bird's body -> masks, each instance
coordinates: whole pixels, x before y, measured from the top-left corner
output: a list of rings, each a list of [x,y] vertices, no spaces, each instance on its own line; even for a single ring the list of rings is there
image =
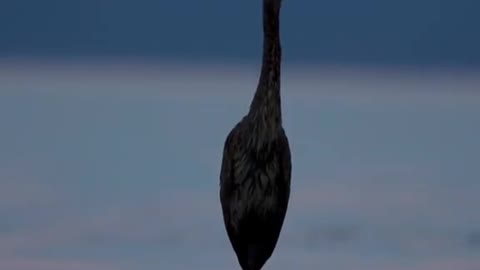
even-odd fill
[[[225,142],[220,177],[220,198],[226,231],[239,262],[243,270],[260,270],[273,253],[282,228],[287,209],[290,194],[291,162],[290,150],[288,140],[282,125],[280,90],[280,75],[281,49],[279,35],[279,16],[281,0],[264,0],[263,8],[264,12],[264,41],[262,69],[257,89],[248,113],[229,133]]]

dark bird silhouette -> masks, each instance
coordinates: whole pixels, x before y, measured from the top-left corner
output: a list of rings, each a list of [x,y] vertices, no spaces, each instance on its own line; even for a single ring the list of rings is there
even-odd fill
[[[273,253],[279,237],[287,210],[290,193],[291,169],[291,157],[289,143],[282,125],[280,85],[281,49],[279,33],[279,16],[281,4],[281,0],[263,0],[263,26],[264,36],[262,68],[257,88],[248,113],[229,133],[225,142],[220,177],[220,198],[225,227],[230,241],[243,270],[260,270]]]

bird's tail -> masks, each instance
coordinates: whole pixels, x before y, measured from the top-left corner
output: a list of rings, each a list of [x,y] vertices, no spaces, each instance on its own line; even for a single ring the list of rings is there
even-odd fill
[[[248,269],[245,270],[261,270],[265,262],[263,262],[263,257],[261,253],[262,249],[257,245],[256,244],[252,244],[248,246]]]

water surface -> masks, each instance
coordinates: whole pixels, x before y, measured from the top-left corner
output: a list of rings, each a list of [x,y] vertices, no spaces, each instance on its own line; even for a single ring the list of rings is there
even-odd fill
[[[256,83],[256,70],[222,67],[178,67],[171,69],[156,66],[48,65],[3,65],[0,70],[0,268],[17,270],[136,269],[144,270],[239,269],[223,227],[218,198],[218,175],[224,138],[231,127],[246,111]],[[264,269],[312,269],[403,270],[480,269],[480,181],[480,126],[477,121],[480,114],[479,74],[415,73],[338,70],[331,72],[319,69],[286,70],[283,85],[284,122],[291,144],[293,159],[292,197],[283,232],[276,250]]]

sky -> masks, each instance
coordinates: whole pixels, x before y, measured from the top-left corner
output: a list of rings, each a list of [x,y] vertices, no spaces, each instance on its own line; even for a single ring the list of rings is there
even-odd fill
[[[111,0],[47,0],[43,1],[26,0],[22,1],[0,1],[0,57],[53,57],[60,58],[103,57],[121,57],[198,62],[255,62],[260,58],[261,40],[261,13],[259,0],[236,1],[214,0],[205,1]],[[285,0],[282,11],[282,37],[285,61],[295,63],[358,66],[402,66],[476,68],[480,67],[480,37],[478,33],[480,2],[472,0],[430,0],[416,1],[342,0],[338,1],[322,0]]]

